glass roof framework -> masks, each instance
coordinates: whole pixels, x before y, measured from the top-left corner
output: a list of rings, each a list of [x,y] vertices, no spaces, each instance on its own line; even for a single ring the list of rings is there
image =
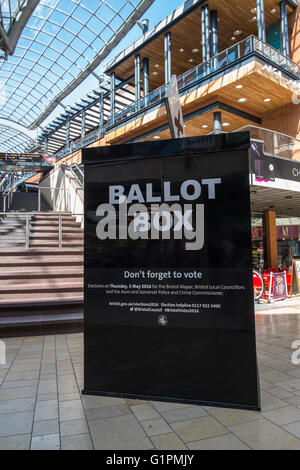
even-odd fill
[[[28,143],[28,137],[13,130],[5,127],[0,127],[0,148],[6,149],[0,151],[4,153],[22,152]]]
[[[69,131],[70,142],[73,142],[83,137],[83,119],[84,121],[84,136],[88,137],[91,132],[99,129],[100,119],[100,97],[103,93],[103,124],[105,126],[110,115],[110,92],[105,86],[101,86],[100,88],[86,95],[73,105],[68,107],[67,110],[51,122],[39,136],[38,141],[40,145],[34,146],[32,144],[27,146],[25,151],[43,151],[42,144],[44,136],[47,135],[47,143],[48,153],[56,153],[66,147],[66,121],[70,120],[70,133]],[[115,104],[116,111],[119,111],[131,105],[135,102],[135,91],[133,86],[129,83],[121,83],[116,87]]]
[[[23,7],[27,2],[27,0],[0,0],[0,8],[1,22],[6,32],[8,32],[12,26],[13,23],[15,19],[16,18]]]
[[[31,16],[23,30],[13,55],[0,62],[0,117],[18,123],[29,129],[37,127],[37,123],[48,109],[52,107],[48,114],[59,104],[62,93],[68,94],[87,76],[87,72],[92,73],[91,66],[121,31],[124,36],[155,0],[100,0],[96,2],[92,0],[41,0]],[[8,29],[13,17],[20,11],[23,1],[0,0],[2,16],[2,26]],[[4,133],[0,128],[0,151],[7,152],[7,140]],[[9,7],[11,12],[10,19],[4,20],[4,12],[9,12]],[[19,151],[19,147],[9,149]],[[100,63],[95,63],[95,67]]]

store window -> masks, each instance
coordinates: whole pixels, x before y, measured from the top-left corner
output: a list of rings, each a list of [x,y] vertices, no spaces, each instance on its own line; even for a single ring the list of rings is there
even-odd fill
[[[290,219],[282,218],[276,218],[277,234],[278,262],[278,269],[286,269],[290,271],[292,264],[293,257],[300,256],[300,245],[299,241],[300,235],[300,218],[294,218]],[[254,267],[259,270],[263,270],[264,266],[264,249],[263,226],[262,217],[257,217],[253,216],[251,220],[252,230],[252,258]]]

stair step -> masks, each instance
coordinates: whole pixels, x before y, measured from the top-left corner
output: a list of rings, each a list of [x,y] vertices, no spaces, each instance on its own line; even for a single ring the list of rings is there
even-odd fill
[[[55,233],[53,234],[58,234],[58,226],[53,228],[53,226],[49,225],[49,227],[39,228],[33,226],[32,225],[30,229],[31,233],[38,234],[50,234]],[[75,228],[69,227],[65,227],[63,224],[62,229],[63,234],[78,234],[83,235],[83,232],[81,228],[73,227]]]
[[[28,250],[24,249],[12,250],[9,249],[0,251],[0,262],[4,258],[12,256],[20,258],[21,257],[26,257],[27,260],[29,256],[30,257],[36,260],[36,256],[42,257],[49,256],[61,256],[59,257],[68,256],[82,256],[84,252],[83,247],[76,248],[72,247],[73,248],[66,247],[59,249],[55,246],[50,251],[47,247],[45,248],[37,248],[35,247]]]
[[[31,223],[31,227],[45,228],[50,227],[59,227],[59,223],[55,221],[47,221],[47,222],[32,220]],[[77,228],[81,228],[81,224],[78,222],[67,221],[63,221],[63,227]]]
[[[31,240],[30,243],[30,248],[47,248],[45,247],[54,248],[58,248],[58,242],[57,240],[53,241],[41,240]],[[75,240],[68,240],[68,242],[63,241],[62,246],[62,248],[68,248],[71,246],[75,248],[79,248],[83,247],[83,240],[79,241]]]
[[[30,238],[32,240],[58,240],[58,234],[39,234],[31,233]],[[83,240],[84,237],[83,234],[64,234],[64,232],[63,231],[62,237],[62,241],[73,240]]]
[[[83,257],[63,257],[57,256],[59,257],[47,258],[41,258],[37,260],[35,259],[28,259],[24,258],[21,265],[26,266],[38,267],[44,266],[48,267],[49,266],[62,266],[69,265],[75,266],[75,265],[79,266],[83,266]],[[1,257],[0,262],[0,267],[20,267],[20,260],[12,258],[6,259]]]
[[[28,293],[42,293],[42,294],[50,292],[61,293],[66,293],[70,291],[83,291],[83,280],[72,280],[68,282],[64,279],[63,281],[55,279],[49,279],[44,282],[39,282],[23,284],[9,285],[3,285],[1,282],[0,289],[0,303],[3,297],[8,297],[10,294],[15,295],[21,293],[27,294]]]
[[[76,222],[76,217],[71,216],[67,215],[60,216],[56,215],[58,214],[52,215],[49,214],[49,216],[41,215],[33,215],[33,222],[43,222],[52,223],[52,221],[58,222],[60,218],[63,222],[65,221]]]
[[[0,237],[7,235],[10,236],[14,234],[25,234],[26,232],[25,228],[12,229],[5,227],[6,228],[1,227],[3,228],[0,227]]]
[[[0,317],[0,328],[5,327],[33,325],[37,325],[42,323],[46,325],[51,324],[75,322],[83,322],[83,313],[59,313],[61,314],[43,315],[29,315],[25,317],[21,316]]]
[[[10,241],[9,240],[13,241],[16,240],[18,241],[21,240],[25,240],[24,232],[20,234],[15,234],[14,236],[6,234],[0,236],[0,241],[6,240]]]
[[[31,315],[31,316],[36,315],[38,316],[42,314],[45,315],[51,315],[63,313],[67,314],[78,313],[83,314],[83,310],[84,310],[82,301],[78,302],[74,302],[64,302],[63,303],[51,302],[46,303],[42,308],[38,305],[28,305],[26,306],[20,305],[9,307],[11,306],[6,306],[4,310],[0,308],[0,317],[11,316],[25,317]]]
[[[83,283],[83,272],[73,273],[72,272],[68,273],[57,273],[50,274],[46,273],[34,273],[30,276],[24,273],[19,274],[13,273],[14,274],[8,273],[5,278],[5,275],[0,276],[1,284],[3,286],[21,285],[22,284],[27,285],[29,284],[34,285],[38,283],[47,284],[52,285],[50,286],[58,285],[59,282],[70,283],[75,281]]]
[[[36,276],[56,276],[54,275],[60,276],[66,274],[66,275],[79,274],[83,274],[83,268],[68,266],[53,266],[49,267],[46,271],[43,268],[37,267],[33,270],[32,267],[27,267],[21,266],[17,268],[12,267],[5,270],[0,271],[0,279],[5,279],[10,278],[14,276],[22,277],[23,276],[29,277]]]
[[[4,228],[7,229],[12,229],[23,228],[26,226],[26,222],[20,221],[16,221],[15,223],[8,221],[3,221],[1,222],[0,223],[0,229]]]
[[[33,298],[33,297],[26,298],[22,298],[22,294],[13,299],[4,300],[0,302],[0,312],[8,308],[13,308],[40,307],[59,306],[75,304],[76,305],[83,305],[83,295],[75,295],[71,293],[69,296],[62,297],[58,299],[55,295],[48,294],[48,296],[46,297]]]

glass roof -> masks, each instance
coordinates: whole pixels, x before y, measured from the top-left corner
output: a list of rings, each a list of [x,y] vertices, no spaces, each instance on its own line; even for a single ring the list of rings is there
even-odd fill
[[[35,123],[51,104],[58,104],[55,100],[64,90],[73,91],[71,87],[75,80],[77,86],[80,77],[121,29],[126,25],[128,32],[154,0],[41,0],[26,24],[12,56],[8,56],[6,60],[0,60],[0,117],[17,123],[27,128],[32,128],[36,127]],[[20,151],[23,141],[28,142],[28,138],[18,135],[11,130],[0,128],[0,152]],[[8,31],[13,18],[17,15],[24,1],[10,0],[0,0],[2,16],[1,24]],[[130,20],[135,12],[134,22]]]
[[[29,141],[28,137],[13,130],[5,127],[0,127],[0,144],[1,152],[9,153],[14,152],[22,153]]]

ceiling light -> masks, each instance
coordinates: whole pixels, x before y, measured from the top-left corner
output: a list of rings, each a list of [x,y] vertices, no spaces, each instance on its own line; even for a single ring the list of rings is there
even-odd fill
[[[159,66],[159,64],[155,64],[155,68],[158,68]]]
[[[233,35],[231,38],[231,41],[237,40],[236,39]]]
[[[192,48],[192,53],[198,53],[199,51],[199,49],[198,48],[194,48],[193,50]]]
[[[208,125],[202,125],[202,128],[208,128]]]
[[[258,8],[254,7],[251,9],[251,13],[256,13],[257,9]]]
[[[160,136],[157,135],[152,138],[154,139],[160,139]]]
[[[242,30],[238,29],[234,31],[234,35],[238,35],[242,34]]]
[[[226,122],[222,124],[223,127],[227,127],[230,126],[230,123]]]
[[[253,16],[252,19],[253,22],[257,20],[257,17],[255,16]]]
[[[274,7],[271,11],[272,14],[276,14],[277,13],[277,9],[275,8]]]
[[[264,98],[264,102],[270,102],[272,100],[270,98],[266,98],[265,100]]]
[[[151,73],[153,74],[151,75],[157,76],[158,74],[159,73],[155,71]]]
[[[182,48],[178,50],[180,51],[178,52],[183,53],[184,51],[184,49]]]
[[[189,59],[189,62],[192,63],[194,62],[194,59]]]
[[[238,89],[242,89],[243,87],[243,85],[239,84],[240,85],[236,85],[237,90]]]
[[[237,102],[242,102],[240,103],[245,102],[247,101],[247,98],[241,98],[237,100],[239,101]]]

